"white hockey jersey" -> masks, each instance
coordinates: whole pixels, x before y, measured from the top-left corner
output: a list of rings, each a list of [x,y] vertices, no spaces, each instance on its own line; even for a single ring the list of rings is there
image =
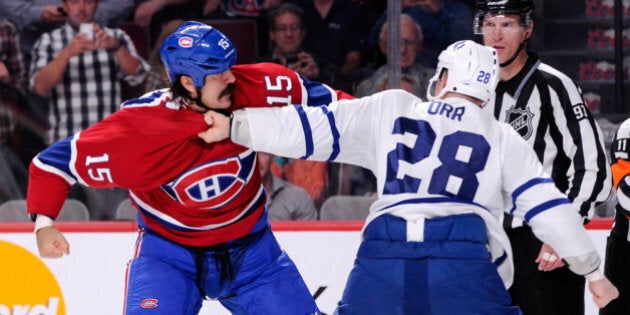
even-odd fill
[[[543,170],[533,150],[509,125],[501,123],[478,106],[461,98],[450,98],[425,102],[402,90],[390,90],[367,97],[348,101],[335,102],[326,107],[287,107],[268,109],[249,108],[235,113],[232,125],[232,141],[252,147],[255,150],[268,152],[281,156],[350,163],[372,170],[377,178],[378,200],[372,205],[366,224],[377,216],[387,213],[408,219],[422,217],[429,218],[475,212],[483,218],[488,229],[490,251],[507,288],[511,285],[513,270],[510,245],[500,222],[504,211],[527,221],[537,236],[546,243],[550,244],[577,274],[587,274],[598,268],[600,260],[590,239],[583,227],[581,218]]]

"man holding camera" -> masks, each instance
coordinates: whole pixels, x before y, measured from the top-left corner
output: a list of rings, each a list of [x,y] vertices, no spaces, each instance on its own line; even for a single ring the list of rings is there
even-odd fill
[[[312,55],[302,50],[302,43],[305,37],[306,33],[305,27],[303,23],[303,12],[301,8],[291,3],[285,3],[271,10],[268,14],[270,26],[269,33],[270,38],[273,44],[270,60],[285,66],[295,71],[310,80],[315,80],[319,79],[320,72],[319,67]]]

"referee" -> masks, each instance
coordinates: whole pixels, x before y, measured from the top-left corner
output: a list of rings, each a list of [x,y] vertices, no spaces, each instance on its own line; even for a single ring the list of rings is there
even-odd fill
[[[626,119],[619,127],[612,142],[610,154],[611,154],[611,168],[612,172],[614,189],[616,190],[618,200],[615,210],[614,224],[607,240],[604,271],[608,278],[615,282],[620,294],[616,300],[600,310],[600,315],[625,315],[630,314],[630,269],[628,268],[630,260],[630,227],[629,229],[630,212],[630,119]]]
[[[533,0],[478,0],[474,26],[476,33],[482,35],[484,44],[498,50],[500,66],[500,79],[494,101],[485,106],[499,121],[509,123],[534,149],[546,172],[551,175],[557,187],[567,195],[586,222],[593,217],[595,205],[605,201],[611,190],[611,177],[605,152],[601,130],[583,100],[580,89],[566,75],[543,63],[535,53],[526,50],[526,43],[533,31],[533,22],[530,15],[534,8]],[[572,273],[549,245],[541,243],[534,235],[529,227],[517,218],[506,216],[503,223],[514,251],[515,277],[510,293],[514,304],[519,306],[525,315],[565,314],[572,315],[584,314],[584,278]]]

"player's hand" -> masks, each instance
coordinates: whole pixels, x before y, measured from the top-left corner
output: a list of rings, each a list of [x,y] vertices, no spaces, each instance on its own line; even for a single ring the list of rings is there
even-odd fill
[[[603,308],[610,302],[618,297],[619,295],[618,289],[605,277],[602,279],[588,282],[589,289],[593,296],[593,299],[595,303],[599,308]]]
[[[538,270],[543,271],[550,271],[565,265],[564,261],[561,259],[552,247],[546,244],[543,244],[540,251],[538,256],[535,262],[538,263]]]
[[[69,255],[69,244],[61,232],[57,228],[50,226],[52,227],[46,227],[39,229],[36,233],[36,237],[38,249],[40,256],[44,258],[58,258],[64,255]]]
[[[198,137],[202,138],[205,142],[210,143],[218,142],[230,137],[230,121],[231,119],[223,114],[210,110],[204,114],[204,118],[205,122],[210,126],[206,131],[198,133]]]

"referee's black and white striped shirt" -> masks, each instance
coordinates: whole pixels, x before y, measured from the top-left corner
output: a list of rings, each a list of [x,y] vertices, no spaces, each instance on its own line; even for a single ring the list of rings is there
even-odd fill
[[[71,58],[60,82],[48,93],[50,131],[48,139],[50,143],[69,136],[90,126],[106,117],[118,109],[121,102],[121,87],[120,80],[123,79],[133,86],[142,83],[150,67],[137,53],[134,45],[129,36],[120,29],[114,29],[101,26],[105,32],[114,37],[133,55],[137,57],[142,63],[134,75],[128,76],[124,75],[115,56],[114,52],[103,49],[92,51],[87,51],[80,55]],[[32,89],[34,75],[47,65],[63,50],[79,32],[67,23],[59,28],[42,34],[33,47],[29,75],[29,84]]]
[[[510,124],[533,148],[547,173],[553,178],[557,187],[567,195],[581,215],[586,219],[591,219],[594,214],[595,205],[605,201],[611,191],[611,175],[606,154],[602,133],[594,118],[583,99],[581,91],[569,77],[555,69],[541,62],[535,53],[528,52],[529,57],[525,66],[514,78],[499,83],[495,99],[484,107],[485,111],[489,109],[498,120]],[[505,228],[522,226],[522,220],[507,216],[503,223]]]

